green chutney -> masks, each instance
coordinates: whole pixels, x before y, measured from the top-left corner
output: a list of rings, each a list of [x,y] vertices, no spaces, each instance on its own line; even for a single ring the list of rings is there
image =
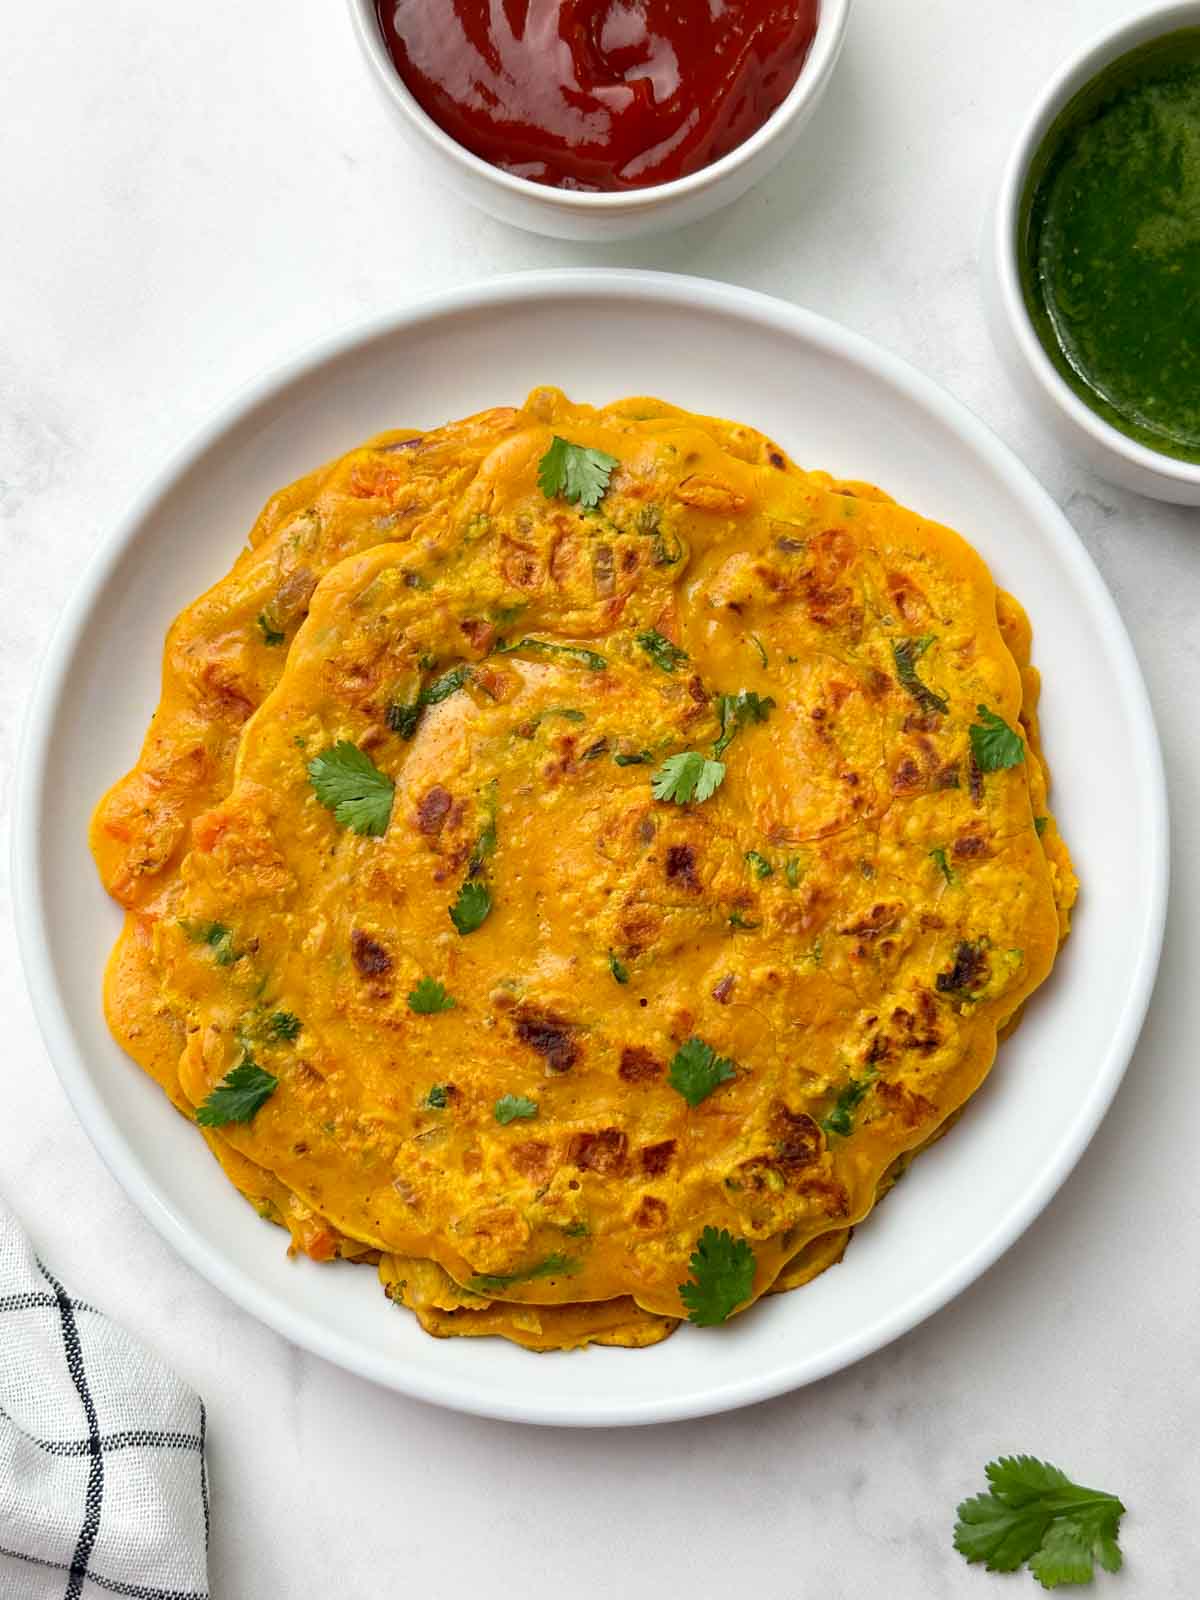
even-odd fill
[[[1063,377],[1090,408],[1122,432],[1160,453],[1190,462],[1200,462],[1200,27],[1168,34],[1117,59],[1069,102],[1048,132],[1033,160],[1022,201],[1018,240],[1024,297],[1040,340]]]

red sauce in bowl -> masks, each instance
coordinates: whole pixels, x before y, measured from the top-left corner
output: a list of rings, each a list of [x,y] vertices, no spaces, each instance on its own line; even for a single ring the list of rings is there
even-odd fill
[[[426,112],[462,146],[505,171],[540,183],[575,190],[612,191],[649,187],[693,173],[734,149],[766,121],[796,82],[815,35],[819,0],[375,0],[379,21],[394,64],[405,84]]]

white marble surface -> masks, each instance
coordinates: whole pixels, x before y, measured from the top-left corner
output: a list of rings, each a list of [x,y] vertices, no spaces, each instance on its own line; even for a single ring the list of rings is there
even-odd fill
[[[589,250],[514,233],[452,202],[415,170],[369,87],[340,0],[215,0],[184,10],[146,0],[17,7],[0,53],[0,571],[0,728],[11,753],[38,656],[79,567],[149,470],[239,383],[322,332],[431,288],[509,269],[599,262],[687,270],[768,290],[830,314],[906,356],[951,388],[1013,445],[1063,505],[1112,586],[1142,659],[1165,747],[1174,819],[1174,882],[1165,958],[1147,1030],[1115,1107],[1071,1181],[1030,1233],[971,1292],[897,1345],[814,1389],[733,1416],[645,1431],[545,1432],[439,1413],[349,1378],[257,1326],[178,1261],[110,1179],[66,1103],[32,1022],[7,911],[0,928],[3,1059],[0,1184],[63,1279],[144,1335],[205,1395],[210,1411],[215,1600],[409,1590],[441,1600],[482,1586],[493,1596],[717,1594],[737,1587],[771,1596],[853,1600],[876,1589],[899,1600],[1036,1592],[1031,1582],[968,1571],[949,1546],[953,1506],[997,1451],[1039,1451],[1128,1500],[1126,1574],[1096,1592],[1168,1600],[1200,1590],[1197,1346],[1200,1288],[1195,1132],[1199,1119],[1200,750],[1195,687],[1200,671],[1200,515],[1134,499],[1096,481],[1040,434],[999,373],[978,310],[976,254],[984,201],[1023,108],[1055,63],[1131,0],[857,0],[842,67],[800,153],[731,211],[665,240]],[[1095,782],[1121,751],[1095,751]],[[11,761],[1,799],[7,833]]]

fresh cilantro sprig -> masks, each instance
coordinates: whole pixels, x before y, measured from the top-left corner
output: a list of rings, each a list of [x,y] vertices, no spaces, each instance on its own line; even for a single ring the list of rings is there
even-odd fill
[[[693,1036],[686,1041],[671,1060],[668,1072],[668,1081],[692,1107],[697,1106],[723,1083],[733,1080],[736,1076],[735,1065],[731,1060],[717,1056],[715,1050],[700,1038]]]
[[[916,664],[934,642],[933,634],[919,637],[892,641],[893,660],[898,680],[923,711],[944,714],[949,710],[948,700],[928,687],[918,676]]]
[[[538,482],[544,496],[550,500],[557,497],[592,508],[598,505],[608,490],[611,473],[619,463],[616,458],[600,450],[575,444],[555,434],[549,447],[538,463]]]
[[[678,667],[690,660],[686,652],[678,647],[657,630],[652,629],[637,635],[635,641],[659,669],[672,675]]]
[[[1096,1562],[1107,1572],[1117,1572],[1123,1563],[1117,1535],[1125,1507],[1116,1496],[1074,1484],[1060,1469],[1035,1457],[1025,1455],[995,1459],[984,1468],[990,1489],[959,1504],[953,1545],[971,1563],[982,1561],[990,1571],[1014,1571],[1024,1563],[1046,1589],[1092,1582]]]
[[[229,1072],[196,1109],[195,1119],[201,1126],[218,1127],[233,1123],[248,1123],[278,1087],[278,1079],[258,1066],[251,1058],[247,1057]]]
[[[981,721],[969,725],[969,735],[972,754],[979,771],[985,773],[1010,768],[1020,764],[1024,761],[1025,748],[1023,739],[997,714],[980,703],[976,710]]]
[[[719,758],[738,733],[748,724],[765,722],[776,704],[773,697],[761,697],[754,691],[741,690],[734,694],[722,694],[718,696],[717,707],[721,730],[720,736],[713,747],[713,756]]]
[[[494,1108],[494,1116],[497,1123],[507,1125],[515,1120],[532,1118],[537,1115],[538,1107],[534,1101],[525,1097],[506,1094],[496,1101]]]
[[[654,799],[684,804],[694,801],[701,803],[709,799],[724,780],[726,769],[722,762],[707,758],[698,752],[688,751],[668,757],[650,779]]]
[[[332,812],[336,821],[358,834],[380,836],[385,833],[390,819],[394,790],[393,780],[378,769],[369,756],[352,742],[342,739],[310,761],[307,768],[309,778],[319,802]]]
[[[582,1269],[579,1261],[561,1254],[554,1254],[529,1268],[510,1274],[474,1274],[468,1280],[466,1286],[477,1293],[488,1294],[502,1291],[514,1285],[543,1278],[573,1275]]]
[[[441,982],[425,975],[418,980],[414,988],[407,996],[408,1007],[411,1012],[422,1015],[445,1012],[455,1008],[456,1002],[448,993]]]
[[[491,896],[486,884],[477,879],[467,879],[461,886],[454,904],[449,909],[449,915],[460,936],[464,936],[478,929],[486,919],[492,908]]]
[[[736,1307],[749,1299],[753,1291],[755,1264],[753,1252],[744,1238],[734,1239],[727,1230],[705,1226],[689,1262],[691,1279],[678,1286],[680,1298],[687,1310],[689,1322],[702,1327],[719,1325],[724,1322]]]

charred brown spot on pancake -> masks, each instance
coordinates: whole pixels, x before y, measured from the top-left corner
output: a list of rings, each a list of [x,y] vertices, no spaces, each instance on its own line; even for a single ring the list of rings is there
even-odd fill
[[[547,1142],[536,1140],[529,1140],[513,1146],[508,1153],[513,1167],[523,1176],[536,1181],[545,1181],[550,1175],[553,1165],[553,1149]]]
[[[435,784],[421,797],[417,807],[417,826],[422,833],[428,835],[437,835],[441,830],[451,809],[452,797],[448,790],[440,785]]]
[[[824,1144],[823,1136],[815,1120],[805,1112],[794,1112],[780,1100],[771,1107],[769,1128],[776,1141],[775,1156],[778,1163],[789,1170],[795,1170],[812,1164],[819,1156]]]
[[[921,989],[915,996],[915,1012],[907,1007],[896,1007],[890,1017],[899,1031],[898,1044],[901,1049],[913,1050],[922,1055],[929,1055],[941,1045],[942,1037],[937,1005],[932,994],[927,990]]]
[[[642,1197],[640,1204],[634,1216],[634,1225],[639,1228],[649,1230],[665,1227],[668,1217],[668,1207],[664,1201],[654,1196],[647,1195]]]
[[[485,653],[491,646],[495,639],[497,631],[495,625],[485,619],[475,618],[468,618],[459,623],[460,630],[472,647]]]
[[[664,1063],[648,1049],[640,1046],[628,1046],[623,1049],[618,1070],[619,1077],[624,1081],[633,1083],[650,1081],[661,1076],[664,1069]]]
[[[523,1007],[514,1012],[514,1031],[520,1041],[542,1056],[550,1070],[556,1073],[567,1072],[578,1060],[581,1053],[574,1026],[553,1012]]]
[[[362,930],[354,929],[351,935],[351,951],[354,965],[363,977],[378,977],[391,971],[393,965],[392,958],[384,946]]]
[[[647,1176],[659,1176],[667,1171],[676,1148],[676,1140],[670,1139],[642,1147],[640,1154],[642,1170]]]
[[[936,1107],[925,1097],[901,1084],[881,1079],[874,1085],[877,1098],[910,1128],[915,1128],[932,1120],[937,1114]]]
[[[872,1039],[863,1057],[864,1064],[873,1066],[888,1060],[891,1055],[891,1045],[886,1035],[878,1033]]]
[[[966,995],[980,988],[990,977],[990,968],[982,942],[965,940],[957,944],[952,965],[948,969],[938,974],[936,980],[936,987],[939,993],[954,995]]]
[[[838,931],[844,935],[865,939],[875,939],[883,933],[893,930],[901,920],[905,908],[902,902],[879,902],[874,905],[871,910],[854,922],[843,925]]]
[[[974,824],[957,837],[953,844],[953,856],[959,860],[968,860],[977,859],[990,853],[986,825]]]
[[[972,752],[968,759],[968,787],[972,799],[977,806],[982,805],[984,793],[983,776]]]
[[[665,874],[668,882],[678,885],[690,891],[699,891],[700,884],[696,874],[696,856],[693,847],[687,844],[670,845],[667,850],[665,862]]]
[[[610,1127],[594,1132],[581,1132],[572,1136],[568,1146],[567,1158],[575,1167],[603,1176],[620,1175],[625,1169],[627,1150],[627,1136],[621,1129]]]

